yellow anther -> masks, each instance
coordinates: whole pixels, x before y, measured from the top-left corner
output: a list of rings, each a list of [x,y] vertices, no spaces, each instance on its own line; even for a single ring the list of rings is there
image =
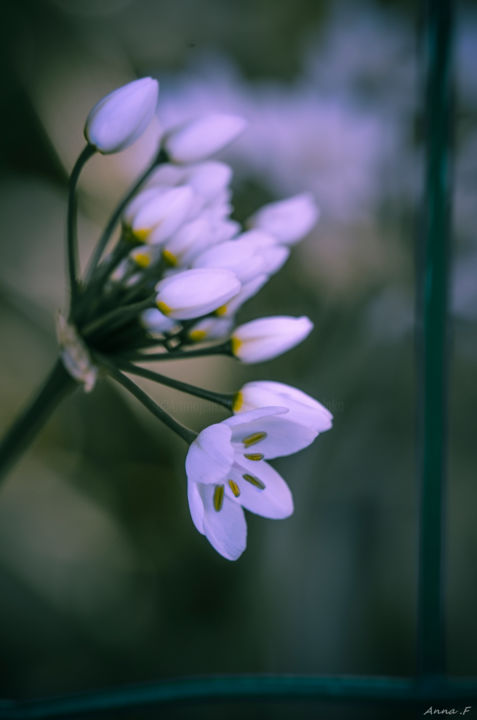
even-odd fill
[[[244,401],[243,394],[240,390],[235,395],[233,400],[232,409],[234,413],[240,411]]]
[[[240,489],[237,483],[232,480],[228,480],[228,484],[232,492],[235,497],[239,497],[240,495]]]
[[[139,243],[143,243],[146,242],[147,238],[152,230],[145,228],[142,229],[137,229],[132,231],[132,236],[135,240],[141,242]]]
[[[233,355],[237,355],[238,352],[242,344],[242,341],[238,338],[234,336],[232,336],[230,340],[232,353]]]
[[[217,512],[221,510],[223,504],[224,494],[224,485],[218,485],[215,487],[213,501],[214,508]]]
[[[267,433],[265,432],[256,432],[247,437],[242,440],[243,445],[247,448],[253,445],[254,445],[262,440],[267,437]]]
[[[259,461],[263,459],[264,457],[264,455],[260,453],[253,453],[249,454],[245,454],[244,457],[250,460],[255,461]]]
[[[215,315],[220,317],[226,314],[227,310],[228,309],[226,304],[224,304],[216,309],[215,311]]]
[[[188,333],[188,335],[189,339],[194,342],[199,342],[203,340],[207,337],[207,332],[204,330],[193,330]]]
[[[262,490],[266,487],[264,483],[260,480],[254,476],[249,474],[243,474],[243,478],[248,482],[258,489]]]
[[[156,302],[156,304],[158,308],[163,314],[167,316],[172,310],[172,308],[164,302],[160,300]]]
[[[165,249],[162,252],[162,256],[165,262],[169,265],[174,267],[177,265],[178,261],[177,257],[171,252],[169,250]]]
[[[143,268],[146,268],[150,266],[151,260],[150,256],[146,253],[142,252],[136,252],[133,256],[134,262],[139,266]]]

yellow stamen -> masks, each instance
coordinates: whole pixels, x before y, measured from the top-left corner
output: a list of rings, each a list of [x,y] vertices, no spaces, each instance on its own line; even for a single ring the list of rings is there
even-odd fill
[[[235,395],[233,400],[232,409],[234,413],[240,411],[244,401],[243,394],[240,390]]]
[[[177,265],[178,261],[177,257],[171,252],[169,250],[165,249],[162,252],[162,256],[165,262],[169,265],[174,267]]]
[[[207,337],[207,332],[204,330],[191,330],[188,335],[189,339],[193,341],[194,342],[199,342],[203,340]]]
[[[240,495],[240,489],[237,483],[232,480],[228,480],[228,484],[232,492],[235,497],[239,497]]]
[[[215,311],[215,315],[220,317],[226,314],[227,310],[228,309],[226,304],[224,304],[216,309]]]
[[[156,304],[158,308],[164,315],[168,316],[169,314],[172,310],[172,308],[162,301],[157,301]]]
[[[139,266],[143,268],[146,268],[150,266],[151,260],[150,256],[146,253],[142,252],[138,252],[134,254],[133,258],[135,263]]]
[[[243,445],[247,448],[251,446],[252,445],[254,445],[262,440],[267,437],[267,433],[265,432],[256,432],[247,437],[242,440]]]
[[[234,336],[232,336],[230,340],[231,344],[231,346],[232,354],[236,356],[239,350],[242,345],[242,340]]]
[[[249,454],[245,454],[244,457],[250,460],[255,461],[259,461],[263,459],[264,457],[264,455],[260,453],[253,453]]]
[[[218,485],[215,487],[213,501],[214,508],[217,512],[221,510],[223,504],[224,494],[224,485]]]
[[[147,238],[150,234],[151,230],[147,228],[142,228],[144,229],[137,229],[132,231],[132,235],[135,240],[141,242],[139,243],[143,243],[146,242]]]
[[[260,480],[254,476],[249,474],[243,474],[243,478],[248,482],[258,489],[262,490],[266,487],[264,483]]]

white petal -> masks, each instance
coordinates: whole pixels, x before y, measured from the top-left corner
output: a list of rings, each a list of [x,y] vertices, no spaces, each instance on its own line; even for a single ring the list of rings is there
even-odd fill
[[[193,197],[193,192],[187,185],[168,189],[156,188],[156,195],[142,205],[132,219],[131,224],[133,231],[148,242],[156,244],[177,230],[187,216]]]
[[[252,363],[267,360],[283,353],[296,345],[306,338],[313,328],[311,321],[306,317],[297,318],[286,316],[276,316],[257,319],[236,328],[232,336],[233,354],[245,363]]]
[[[160,281],[156,286],[157,294],[156,300],[160,310],[170,317],[177,319],[189,319],[208,314],[226,303],[239,292],[241,285],[235,275],[230,271],[221,269],[194,269],[177,273]]]
[[[264,264],[263,260],[257,252],[252,243],[243,242],[240,240],[230,240],[213,246],[196,257],[192,263],[192,267],[201,267],[206,268],[217,267],[232,270],[243,283],[257,275],[261,272]]]
[[[247,529],[244,513],[241,506],[224,495],[223,504],[220,510],[216,511],[213,504],[214,487],[201,485],[199,490],[204,506],[203,528],[206,536],[213,547],[226,559],[235,560],[242,554],[246,547]]]
[[[246,121],[242,118],[234,115],[212,114],[186,123],[169,131],[164,138],[164,146],[172,161],[181,164],[195,163],[202,161],[220,150],[236,138],[245,129]]]
[[[186,180],[187,174],[185,169],[169,163],[163,163],[157,167],[149,177],[147,181],[147,187],[158,185],[170,187],[178,185]]]
[[[192,167],[188,173],[188,182],[194,190],[202,196],[209,202],[215,200],[218,196],[230,182],[232,174],[231,168],[224,163],[215,161],[210,161]]]
[[[207,317],[194,324],[187,333],[188,338],[195,342],[199,342],[209,340],[225,339],[229,336],[232,328],[232,319],[227,317]]]
[[[331,429],[333,416],[322,404],[297,388],[281,383],[269,381],[252,381],[244,385],[240,391],[240,405],[237,411],[241,412],[265,406],[277,405],[287,407],[289,411],[286,419],[316,429],[319,433]]]
[[[289,487],[278,472],[263,460],[256,462],[244,460],[234,464],[229,478],[239,486],[240,494],[236,499],[228,483],[225,487],[227,495],[234,501],[240,504],[246,509],[260,516],[275,519],[281,519],[290,516],[293,512],[293,499]],[[258,479],[265,486],[262,490],[243,478],[245,474]]]
[[[177,329],[180,327],[175,321],[161,313],[158,309],[151,308],[141,313],[140,320],[142,326],[151,332],[156,333],[161,333],[170,332]]]
[[[242,285],[240,292],[227,304],[226,317],[233,316],[236,311],[250,298],[258,292],[268,280],[268,275],[264,274],[260,274]]]
[[[232,441],[236,450],[236,458],[240,455],[244,457],[248,454],[262,454],[267,460],[292,454],[301,450],[311,444],[319,432],[315,428],[297,423],[290,418],[290,414],[286,407],[278,407],[274,408],[267,407],[237,414],[223,422],[232,428]],[[247,439],[259,434],[264,436],[250,444]]]
[[[230,441],[231,437],[231,430],[221,422],[205,428],[191,444],[186,459],[185,467],[188,479],[192,482],[208,484],[220,484],[228,472],[233,462],[234,452]]]
[[[304,193],[288,199],[266,205],[253,215],[248,222],[248,226],[268,232],[282,242],[288,244],[294,244],[304,237],[313,227],[316,223],[319,215],[319,210],[311,194]]]
[[[126,148],[137,140],[152,120],[156,109],[159,86],[157,80],[147,77],[127,84],[117,89],[106,96],[97,103],[90,112],[86,121],[84,133],[87,141],[103,154],[113,153]]]
[[[194,524],[198,531],[202,534],[204,534],[204,504],[199,489],[200,486],[195,482],[188,480],[187,487],[188,500],[190,513]]]

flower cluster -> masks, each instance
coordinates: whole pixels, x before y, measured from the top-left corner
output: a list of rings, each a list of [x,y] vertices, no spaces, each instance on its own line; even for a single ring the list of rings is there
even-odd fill
[[[288,485],[266,460],[296,452],[309,445],[319,433],[331,428],[332,415],[318,402],[295,388],[277,382],[255,381],[228,395],[197,387],[145,368],[145,363],[218,354],[230,355],[247,364],[274,358],[305,339],[313,327],[308,317],[272,316],[236,325],[237,311],[286,263],[291,247],[310,231],[319,215],[313,199],[307,193],[262,207],[243,226],[231,218],[231,168],[210,158],[244,131],[246,123],[241,117],[219,114],[209,115],[169,129],[158,140],[158,150],[149,166],[116,208],[103,233],[82,279],[78,277],[76,257],[76,183],[83,165],[93,153],[111,154],[130,146],[143,133],[155,114],[159,88],[156,80],[144,78],[123,86],[101,100],[91,111],[84,126],[87,144],[71,175],[67,236],[71,299],[68,321],[60,317],[59,334],[62,361],[72,377],[90,391],[100,371],[106,372],[135,395],[150,410],[190,444],[186,462],[189,506],[194,524],[220,554],[234,561],[246,547],[246,526],[243,509],[271,518],[286,518],[294,509]],[[132,373],[225,406],[233,415],[220,423],[205,428],[198,435],[169,415],[129,378]],[[121,227],[116,242],[111,241],[117,225]]]

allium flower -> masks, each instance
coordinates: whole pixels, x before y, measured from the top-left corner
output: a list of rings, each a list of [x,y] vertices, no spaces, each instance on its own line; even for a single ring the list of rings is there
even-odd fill
[[[248,221],[249,226],[269,233],[279,241],[285,244],[294,244],[303,238],[315,225],[319,216],[319,210],[310,193],[304,193],[285,200],[268,204],[255,213]]]
[[[157,294],[156,301],[159,310],[168,317],[175,319],[187,319],[200,317],[213,311],[228,301],[239,292],[241,285],[236,276],[231,271],[220,269],[195,269],[175,274],[160,281],[156,287]]]
[[[181,186],[168,189],[159,189],[140,205],[137,211],[131,218],[131,228],[138,240],[147,242],[151,244],[158,244],[174,233],[186,219],[193,199],[193,192],[189,186]]]
[[[156,109],[159,87],[157,80],[147,77],[129,83],[113,91],[98,102],[91,110],[86,121],[84,132],[87,141],[101,153],[106,154],[115,153],[128,147],[136,141],[146,129],[153,117]]]
[[[273,358],[285,352],[299,343],[306,338],[313,328],[312,322],[305,316],[298,318],[286,316],[275,316],[253,320],[238,327],[234,330],[231,341],[233,354],[244,363],[252,363],[259,362]]]
[[[186,123],[174,128],[167,133],[163,141],[165,149],[172,161],[179,164],[197,163],[206,159],[223,148],[235,139],[246,127],[246,121],[239,116],[223,114],[212,114]]]
[[[288,517],[293,511],[293,500],[286,482],[265,460],[287,455],[297,452],[310,444],[316,436],[316,431],[288,420],[286,408],[268,407],[239,414],[204,429],[191,444],[186,460],[189,507],[194,524],[200,533],[204,534],[215,549],[228,560],[236,560],[246,548],[246,526],[243,508],[264,517],[277,519]]]
[[[265,406],[282,406],[288,409],[287,419],[301,425],[312,428],[319,433],[329,430],[332,426],[333,416],[322,404],[297,388],[282,383],[270,381],[253,381],[245,384],[236,395],[233,407],[234,413],[241,413]]]

